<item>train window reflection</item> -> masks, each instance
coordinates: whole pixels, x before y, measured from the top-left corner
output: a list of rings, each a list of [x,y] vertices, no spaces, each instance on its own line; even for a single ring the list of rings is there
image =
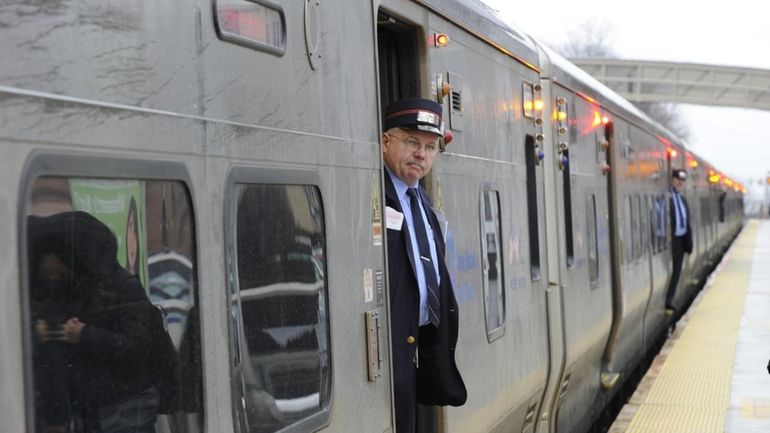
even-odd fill
[[[317,414],[327,412],[330,401],[331,378],[325,256],[324,218],[319,191],[314,186],[235,184],[235,245],[237,252],[237,283],[230,286],[231,312],[231,347],[234,352],[232,368],[236,423],[240,432],[272,432],[300,422],[318,422]]]
[[[139,431],[169,433],[202,431],[202,399],[198,296],[195,276],[194,217],[188,191],[182,182],[44,177],[33,182],[26,207],[26,258],[28,303],[25,307],[31,358],[27,361],[28,377],[34,392],[34,432],[63,431],[72,433]]]
[[[505,303],[501,234],[499,196],[497,191],[482,191],[481,208],[481,239],[484,299],[487,335],[490,342],[504,334],[505,310]]]

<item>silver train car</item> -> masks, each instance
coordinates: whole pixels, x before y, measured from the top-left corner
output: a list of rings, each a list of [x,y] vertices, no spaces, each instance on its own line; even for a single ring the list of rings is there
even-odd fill
[[[420,407],[420,433],[586,432],[644,366],[667,333],[664,300],[671,264],[667,187],[671,168],[685,168],[695,245],[681,276],[677,302],[687,304],[743,225],[743,189],[646,116],[586,74],[500,18],[479,0],[285,1],[208,0],[152,2],[18,0],[0,4],[0,107],[1,201],[0,320],[0,416],[2,432],[109,432],[127,409],[158,433],[394,432],[393,420],[380,132],[381,111],[389,102],[412,95],[432,98],[443,104],[446,128],[453,135],[424,184],[445,219],[446,258],[461,311],[457,361],[468,389],[468,403],[458,408]],[[101,324],[111,332],[97,337],[88,324]],[[130,390],[142,391],[142,399],[127,399]]]

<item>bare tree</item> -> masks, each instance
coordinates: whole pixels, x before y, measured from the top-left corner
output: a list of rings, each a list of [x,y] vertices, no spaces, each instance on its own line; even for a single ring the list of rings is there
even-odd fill
[[[682,116],[677,105],[670,103],[639,102],[635,104],[650,117],[662,125],[663,125],[677,136],[688,142],[691,137],[691,131],[687,122]]]
[[[615,58],[619,57],[612,47],[614,40],[614,29],[608,21],[592,19],[594,20],[586,20],[580,23],[574,28],[567,31],[568,42],[557,48],[557,51],[566,58]]]
[[[560,54],[569,59],[604,58],[615,58],[619,57],[612,47],[615,36],[615,32],[611,24],[604,20],[590,19],[582,22],[573,29],[567,32],[568,41],[556,49]],[[678,136],[686,141],[690,139],[691,133],[689,126],[682,116],[676,105],[669,103],[636,103],[637,106],[649,116]]]

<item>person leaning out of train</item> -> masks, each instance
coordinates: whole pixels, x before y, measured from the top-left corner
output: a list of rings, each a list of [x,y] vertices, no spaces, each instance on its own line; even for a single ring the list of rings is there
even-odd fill
[[[37,432],[66,433],[68,426],[76,425],[82,433],[154,433],[158,413],[174,409],[162,406],[170,404],[163,392],[168,389],[160,383],[159,374],[174,375],[173,344],[164,329],[161,314],[150,302],[138,278],[128,273],[117,261],[117,240],[108,227],[89,213],[77,211],[65,212],[42,218],[30,217],[29,222],[32,315],[35,339],[34,357],[37,419]]]
[[[687,176],[686,172],[680,169],[672,170],[672,177],[669,201],[670,215],[670,225],[672,233],[672,270],[666,297],[666,314],[671,315],[676,312],[677,308],[675,301],[676,290],[681,272],[684,259],[684,254],[691,254],[693,247],[693,236],[690,221],[690,211],[686,199],[682,193],[684,189]]]
[[[415,433],[417,404],[460,406],[467,400],[467,391],[455,361],[455,348],[458,335],[458,308],[451,282],[444,259],[444,241],[436,214],[419,182],[431,169],[438,152],[439,140],[443,135],[441,118],[442,106],[430,100],[413,98],[398,101],[388,106],[384,117],[382,141],[385,170],[385,187],[390,291],[391,337],[393,348],[394,398],[396,433]]]

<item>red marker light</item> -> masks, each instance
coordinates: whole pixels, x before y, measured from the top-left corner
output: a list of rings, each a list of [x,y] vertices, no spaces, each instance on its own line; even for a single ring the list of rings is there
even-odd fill
[[[449,130],[445,130],[444,133],[444,141],[445,145],[446,145],[450,144],[453,140],[453,133]]]

